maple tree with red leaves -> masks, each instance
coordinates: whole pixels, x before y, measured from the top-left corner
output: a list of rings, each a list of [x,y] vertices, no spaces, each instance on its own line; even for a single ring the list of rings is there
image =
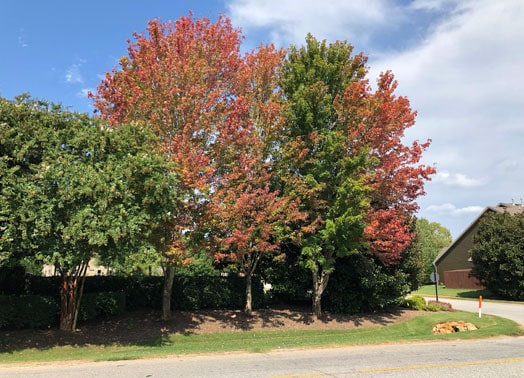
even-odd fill
[[[214,147],[227,133],[243,101],[239,94],[243,92],[245,59],[240,55],[240,32],[232,27],[229,19],[221,15],[215,23],[206,18],[195,19],[190,15],[173,22],[150,21],[147,28],[148,35],[134,33],[135,43],[128,42],[128,56],[120,59],[120,69],[107,74],[92,96],[100,116],[115,126],[124,122],[138,122],[154,130],[160,137],[163,150],[176,166],[179,183],[175,189],[183,198],[183,207],[177,211],[176,221],[172,225],[172,248],[164,252],[166,279],[164,283],[163,317],[167,320],[170,316],[171,285],[177,262],[186,260],[183,255],[190,249],[189,235],[200,223],[201,207],[208,195],[214,171]]]
[[[221,138],[217,146],[217,170],[209,205],[209,225],[212,242],[218,249],[215,258],[219,261],[233,262],[246,278],[246,297],[245,310],[249,315],[252,311],[252,277],[261,259],[265,255],[278,253],[282,239],[290,239],[293,233],[289,225],[303,217],[298,210],[298,202],[282,195],[271,187],[274,172],[272,155],[275,151],[275,145],[279,139],[283,123],[282,112],[283,102],[278,88],[280,69],[284,53],[271,46],[260,47],[257,51],[247,55],[245,76],[246,82],[245,91],[239,97],[243,99],[243,109],[239,106],[235,117],[230,118],[227,138]]]
[[[172,248],[164,252],[167,267],[164,288],[164,320],[170,317],[170,289],[173,279],[175,262],[186,260],[178,256],[191,248],[188,242],[191,232],[199,228],[209,230],[211,223],[221,229],[228,228],[231,236],[215,239],[223,249],[231,249],[231,256],[236,256],[249,281],[261,253],[277,250],[279,241],[275,236],[276,225],[282,222],[282,215],[295,214],[289,210],[290,202],[269,189],[270,174],[267,168],[281,122],[281,99],[277,92],[278,74],[284,53],[271,46],[263,46],[243,56],[239,53],[241,33],[232,27],[229,19],[222,15],[215,24],[206,18],[194,20],[190,15],[175,22],[162,23],[158,20],[149,21],[148,36],[135,33],[136,42],[129,45],[129,56],[120,60],[121,69],[108,74],[93,97],[100,115],[115,125],[128,121],[140,122],[160,134],[162,148],[176,165],[180,183],[176,189],[184,198],[184,205],[172,227]],[[212,218],[221,217],[221,224],[213,223]],[[248,297],[246,311],[251,311],[251,301]],[[253,263],[246,267],[247,259],[252,259]],[[244,238],[252,238],[250,243],[245,243]],[[210,234],[219,234],[211,229]]]

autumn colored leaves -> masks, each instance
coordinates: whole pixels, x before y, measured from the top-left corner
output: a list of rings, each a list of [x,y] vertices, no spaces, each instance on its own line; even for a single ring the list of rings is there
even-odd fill
[[[182,199],[173,227],[172,241],[180,251],[189,251],[197,240],[207,245],[216,258],[235,262],[246,277],[246,311],[251,311],[250,280],[263,254],[277,253],[283,239],[301,246],[303,266],[311,271],[315,285],[313,308],[320,315],[320,299],[330,274],[336,267],[336,257],[351,253],[374,253],[386,266],[398,263],[401,254],[411,241],[410,221],[417,208],[415,199],[424,193],[424,183],[435,169],[417,163],[430,142],[403,145],[404,130],[414,124],[415,115],[406,98],[395,96],[396,82],[389,71],[380,76],[375,92],[371,89],[366,78],[366,58],[361,54],[352,56],[352,46],[345,42],[327,44],[307,35],[305,47],[278,50],[269,44],[242,55],[240,51],[242,36],[223,15],[213,22],[188,16],[173,22],[150,21],[146,34],[134,34],[135,42],[129,42],[128,56],[121,59],[119,69],[108,73],[93,96],[98,113],[113,125],[134,122],[154,130],[167,157],[174,162],[179,180],[175,189]]]

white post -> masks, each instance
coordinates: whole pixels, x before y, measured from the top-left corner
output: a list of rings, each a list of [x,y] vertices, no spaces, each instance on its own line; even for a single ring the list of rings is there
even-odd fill
[[[482,296],[479,296],[479,318],[481,318],[482,314]]]

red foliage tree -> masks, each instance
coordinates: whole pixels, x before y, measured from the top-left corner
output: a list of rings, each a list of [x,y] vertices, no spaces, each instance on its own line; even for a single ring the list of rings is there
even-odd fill
[[[403,140],[405,130],[414,125],[416,112],[412,111],[408,99],[394,94],[397,84],[392,73],[388,71],[379,77],[377,89],[374,93],[366,80],[361,80],[351,83],[336,106],[342,121],[351,124],[349,137],[353,142],[352,147],[355,152],[368,148],[372,163],[366,182],[371,189],[371,207],[368,213],[367,226],[364,231],[365,237],[369,244],[370,252],[377,256],[386,265],[394,265],[399,262],[403,251],[409,246],[414,236],[410,228],[410,224],[413,214],[419,209],[415,199],[424,194],[424,183],[435,171],[435,167],[419,164],[423,151],[429,147],[430,140],[423,143],[415,141],[410,145],[404,145]]]
[[[186,252],[189,231],[195,230],[202,212],[201,206],[208,193],[214,172],[214,147],[219,139],[223,139],[243,100],[238,94],[245,91],[241,86],[246,84],[245,75],[245,60],[240,54],[240,32],[232,27],[228,18],[222,16],[214,23],[207,19],[194,19],[191,15],[172,22],[150,21],[147,28],[148,35],[134,33],[135,43],[128,42],[128,56],[120,59],[120,69],[109,73],[91,96],[100,115],[116,126],[123,122],[138,122],[151,128],[160,136],[165,153],[176,165],[180,184],[175,188],[184,198],[183,208],[179,210],[171,235],[174,244],[164,255],[166,262],[166,278],[164,284],[163,315],[165,319],[170,317],[171,286],[176,262],[186,260],[177,255]]]
[[[279,251],[282,238],[291,238],[290,224],[300,218],[297,201],[293,201],[271,188],[274,162],[272,156],[283,125],[282,113],[283,101],[278,89],[280,68],[284,52],[276,50],[271,46],[265,46],[246,56],[244,92],[239,95],[235,116],[230,118],[226,126],[228,131],[220,134],[215,156],[217,169],[215,173],[213,191],[210,198],[209,217],[213,244],[220,250],[214,255],[217,260],[225,260],[235,263],[246,278],[246,297],[245,312],[252,313],[252,277],[263,254],[273,254]]]
[[[170,286],[174,275],[174,263],[183,260],[178,255],[187,249],[188,234],[200,227],[215,236],[224,232],[228,236],[215,238],[223,249],[231,249],[231,256],[240,262],[249,280],[262,253],[275,251],[279,247],[275,235],[283,217],[294,213],[288,209],[284,215],[284,210],[290,203],[269,189],[271,156],[281,122],[281,101],[277,91],[278,75],[284,53],[269,46],[263,47],[242,56],[240,52],[241,33],[231,26],[230,20],[222,15],[215,24],[207,19],[194,19],[190,16],[181,18],[175,22],[162,23],[158,20],[149,21],[148,36],[135,33],[136,43],[129,43],[129,56],[120,60],[121,69],[107,74],[93,97],[97,111],[114,125],[127,121],[141,122],[160,134],[165,152],[176,164],[180,182],[176,189],[184,196],[185,202],[173,227],[173,247],[163,253],[169,268],[164,287],[164,319],[169,317]],[[250,299],[245,309],[251,311]],[[220,231],[208,229],[216,226]]]

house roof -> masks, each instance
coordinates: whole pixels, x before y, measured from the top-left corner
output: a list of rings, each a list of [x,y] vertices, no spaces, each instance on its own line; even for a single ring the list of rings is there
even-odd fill
[[[520,213],[524,211],[524,204],[506,203],[500,203],[496,206],[492,206],[486,207],[472,223],[461,233],[459,237],[455,239],[451,245],[442,249],[432,263],[435,265],[439,262],[442,257],[446,255],[449,250],[450,250],[457,244],[467,235],[469,230],[474,226],[485,213],[489,211],[493,211],[498,213],[502,213],[507,212],[512,215]]]

